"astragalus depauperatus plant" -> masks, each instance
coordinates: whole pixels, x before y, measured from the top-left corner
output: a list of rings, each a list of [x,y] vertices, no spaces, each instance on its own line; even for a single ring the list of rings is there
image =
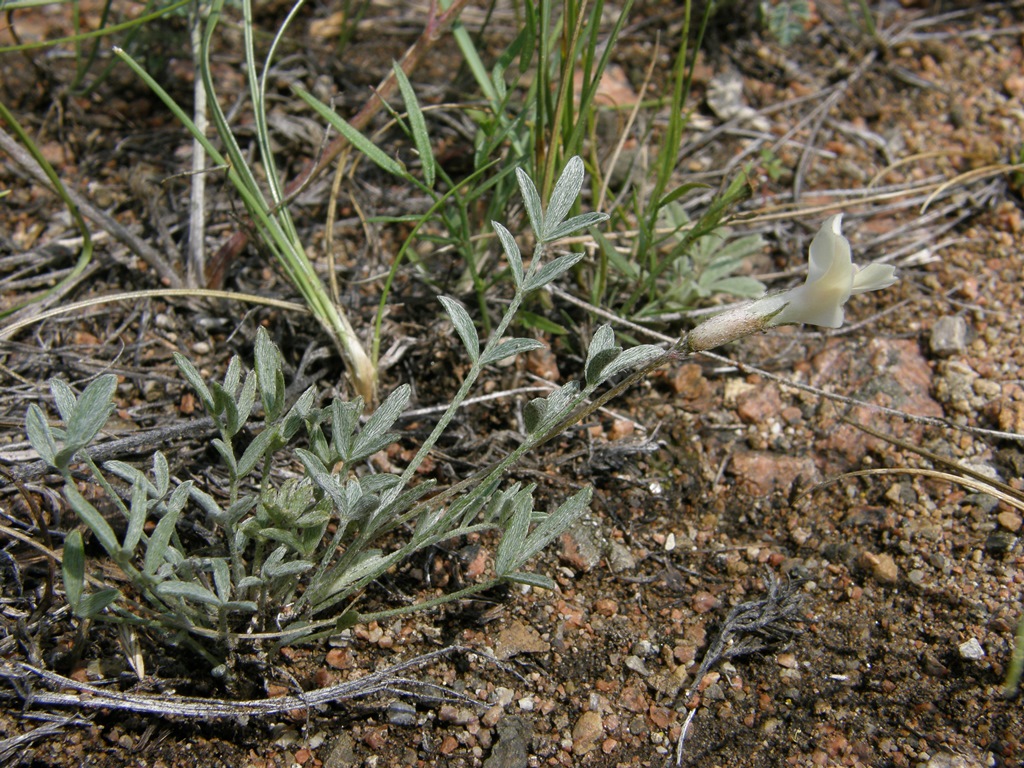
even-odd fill
[[[332,633],[351,625],[415,611],[478,593],[506,581],[551,588],[551,579],[524,569],[539,551],[587,512],[592,491],[585,487],[551,512],[535,509],[532,485],[501,485],[507,468],[547,439],[607,380],[664,354],[659,346],[643,346],[623,351],[607,326],[594,333],[581,382],[571,382],[525,406],[525,441],[504,460],[434,496],[433,481],[413,483],[416,473],[487,366],[543,346],[537,340],[505,336],[525,297],[550,283],[578,263],[583,253],[548,256],[551,243],[606,219],[601,213],[568,216],[583,186],[583,162],[573,157],[556,183],[546,211],[532,181],[520,170],[518,180],[536,240],[528,266],[512,233],[499,223],[493,224],[514,282],[514,294],[493,332],[482,346],[469,312],[454,298],[440,297],[472,364],[448,408],[401,474],[371,473],[366,459],[399,439],[393,428],[411,398],[411,387],[401,384],[365,419],[363,399],[335,400],[319,408],[312,387],[288,404],[280,352],[263,329],[257,331],[253,370],[245,372],[240,358],[233,358],[222,382],[207,384],[191,361],[177,354],[174,361],[220,432],[213,444],[226,470],[227,488],[221,493],[172,479],[166,457],[156,452],[148,472],[118,460],[96,465],[87,450],[112,411],[116,380],[111,374],[98,377],[77,397],[63,381],[51,380],[51,392],[65,427],[53,428],[38,405],[30,405],[25,426],[32,446],[63,477],[65,499],[124,577],[116,588],[89,575],[82,533],[74,532],[64,540],[63,577],[67,599],[77,617],[158,628],[169,641],[189,644],[217,667],[239,643],[288,643]],[[500,533],[491,575],[454,593],[370,614],[353,607],[362,591],[391,567],[444,540],[485,531]],[[124,522],[121,535],[79,488],[71,467],[82,462]],[[276,484],[272,470],[279,462],[297,461],[302,470],[298,477]],[[112,475],[129,484],[126,494],[114,489]],[[243,428],[258,434],[245,444]],[[198,547],[194,530],[205,531]]]
[[[96,465],[87,450],[112,411],[116,380],[111,374],[98,377],[77,397],[63,381],[51,380],[51,392],[65,427],[53,428],[38,405],[30,405],[25,426],[32,446],[63,478],[66,502],[124,576],[115,587],[89,574],[83,535],[76,530],[65,538],[62,569],[66,598],[77,617],[159,629],[168,642],[185,643],[203,654],[217,670],[239,645],[282,644],[317,638],[353,625],[415,612],[472,595],[508,582],[553,589],[553,580],[526,567],[543,548],[572,526],[589,508],[591,489],[585,487],[549,513],[535,508],[532,484],[504,483],[505,474],[515,463],[654,368],[685,353],[785,322],[841,323],[843,302],[853,293],[891,284],[891,268],[871,268],[855,274],[837,216],[829,220],[811,245],[811,272],[805,285],[711,319],[712,334],[701,327],[667,351],[653,344],[621,349],[610,326],[599,327],[591,339],[581,377],[527,403],[523,412],[525,434],[520,445],[499,461],[438,493],[432,481],[415,482],[418,471],[488,366],[543,346],[534,339],[505,336],[526,297],[563,275],[583,258],[583,253],[550,254],[553,242],[606,220],[601,212],[568,217],[584,182],[583,162],[577,156],[568,161],[545,209],[531,179],[521,170],[516,174],[534,236],[532,259],[525,263],[515,236],[501,223],[493,223],[515,290],[489,338],[482,344],[470,313],[455,298],[439,296],[471,363],[462,384],[433,429],[400,473],[374,473],[367,459],[400,440],[394,428],[411,399],[411,387],[401,384],[366,418],[363,399],[335,400],[318,408],[313,387],[288,404],[281,354],[262,327],[257,333],[251,371],[235,356],[221,382],[208,384],[188,358],[176,354],[175,363],[220,433],[212,443],[223,465],[228,487],[217,491],[173,479],[165,455],[156,452],[147,471],[117,460]],[[393,608],[364,613],[356,604],[367,586],[413,555],[455,537],[487,532],[500,536],[490,573],[457,591]],[[124,522],[115,528],[81,489],[71,467],[81,462]],[[299,471],[281,483],[273,470],[284,463]],[[120,493],[111,476],[128,485]]]

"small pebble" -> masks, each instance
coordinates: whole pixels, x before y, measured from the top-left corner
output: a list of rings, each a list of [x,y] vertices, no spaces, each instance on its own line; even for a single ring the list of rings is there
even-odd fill
[[[458,741],[453,735],[448,735],[443,740],[439,748],[439,752],[444,755],[449,755],[455,751],[458,747]]]
[[[928,761],[924,768],[980,768],[980,764],[969,759],[963,756],[947,752],[941,752],[929,757]]]
[[[1004,80],[1003,85],[1006,92],[1011,96],[1018,99],[1024,97],[1024,75],[1018,74],[1012,74]]]
[[[496,704],[487,710],[481,718],[481,722],[485,727],[490,728],[494,727],[502,718],[504,713],[503,709],[500,705]]]
[[[629,669],[645,677],[650,675],[650,672],[642,659],[634,655],[626,656],[625,662],[625,666]]]
[[[511,689],[499,686],[500,687],[495,688],[494,694],[495,694],[497,704],[502,707],[506,707],[513,701],[515,692]]]
[[[776,660],[779,665],[785,668],[790,669],[796,668],[797,664],[797,660],[795,655],[791,653],[781,653],[776,656]]]
[[[1001,527],[1013,533],[1020,531],[1023,522],[1021,515],[1011,511],[1005,511],[997,514],[997,521]]]
[[[417,722],[417,714],[414,706],[402,701],[392,701],[387,708],[387,719],[390,724],[401,726],[414,726]]]
[[[572,732],[572,750],[574,755],[583,755],[595,749],[604,735],[604,728],[601,716],[598,712],[588,711],[582,714],[574,726]]]
[[[886,553],[876,554],[866,551],[861,554],[858,562],[861,567],[870,572],[874,579],[882,584],[892,584],[896,583],[898,576],[898,569],[892,557]]]
[[[653,644],[648,639],[642,639],[633,646],[633,653],[641,658],[648,658],[655,655],[659,652],[659,647]]]
[[[1009,552],[1017,545],[1017,539],[1013,534],[1003,530],[996,530],[989,534],[985,542],[985,549],[989,554],[1000,556]]]
[[[173,317],[163,313],[157,313],[154,320],[157,327],[163,330],[173,330],[177,327]]]
[[[985,656],[984,650],[976,638],[973,638],[959,645],[958,649],[961,657],[968,660],[979,660]]]
[[[930,340],[930,349],[933,355],[940,357],[948,357],[955,354],[962,354],[966,351],[967,341],[967,324],[964,317],[957,315],[940,317],[933,325]]]
[[[719,604],[714,595],[706,591],[702,591],[695,594],[691,600],[691,607],[697,614],[702,614],[712,610]]]
[[[636,568],[636,560],[629,549],[625,546],[613,540],[609,545],[607,556],[607,563],[610,570],[614,573],[622,573],[631,571]]]
[[[595,612],[602,616],[609,617],[614,616],[618,611],[618,605],[616,601],[610,598],[600,598],[595,602],[594,607]]]
[[[452,723],[458,725],[466,725],[477,720],[475,713],[470,709],[447,704],[442,705],[438,713],[438,720],[441,722]]]

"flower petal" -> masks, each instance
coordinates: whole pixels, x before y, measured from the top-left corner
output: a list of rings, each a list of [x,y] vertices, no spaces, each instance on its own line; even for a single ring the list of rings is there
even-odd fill
[[[853,281],[852,294],[857,294],[869,291],[882,289],[891,286],[899,280],[895,275],[895,270],[893,266],[874,262],[857,269],[854,275]]]
[[[810,260],[807,280],[804,284],[782,294],[788,301],[787,306],[771,320],[771,325],[804,323],[833,328],[841,327],[844,317],[843,306],[852,293],[854,274],[849,243],[841,233],[842,214],[838,214],[827,219],[813,239],[810,248]]]
[[[843,213],[831,216],[824,221],[811,243],[809,251],[809,258],[808,283],[821,279],[829,272],[839,273],[850,270],[852,266],[851,251],[849,242],[842,234],[841,228]]]
[[[732,308],[712,317],[689,333],[686,340],[688,351],[702,351],[774,326],[803,323],[832,328],[839,328],[844,320],[844,305],[852,294],[885,288],[898,281],[892,266],[875,263],[859,268],[852,264],[850,243],[841,233],[842,213],[825,220],[810,244],[808,276],[804,284],[780,293],[767,295],[751,303]]]
[[[840,328],[844,320],[843,304],[850,293],[833,291],[824,294],[821,290],[813,290],[813,286],[804,284],[782,294],[788,301],[787,306],[770,321],[769,327],[787,324],[808,324],[831,328]]]

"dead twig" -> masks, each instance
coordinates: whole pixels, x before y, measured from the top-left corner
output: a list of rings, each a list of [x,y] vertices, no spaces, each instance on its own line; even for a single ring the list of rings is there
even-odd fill
[[[67,725],[88,725],[89,723],[76,716],[64,717],[61,722],[54,722],[45,724],[25,733],[10,737],[0,741],[0,764],[13,765],[16,757],[23,752],[30,745],[39,740],[57,736],[62,733]]]
[[[186,422],[135,433],[128,436],[90,447],[82,451],[94,461],[104,461],[159,446],[165,446],[168,442],[184,438],[208,437],[218,430],[211,417],[204,417]],[[10,466],[6,471],[16,481],[24,481],[44,475],[50,467],[43,460]]]
[[[801,620],[800,613],[802,597],[798,590],[801,582],[792,580],[782,583],[770,571],[764,576],[767,594],[764,598],[743,603],[733,608],[727,616],[719,632],[706,651],[692,683],[683,695],[686,701],[698,689],[703,679],[719,662],[760,652],[770,647],[782,645],[803,632],[796,624]],[[689,710],[677,743],[674,765],[681,766],[683,747],[698,705]],[[666,768],[674,763],[671,756],[666,763]]]
[[[69,707],[76,709],[105,709],[200,720],[246,717],[265,717],[298,710],[303,710],[383,693],[409,698],[428,693],[427,698],[437,701],[458,701],[463,704],[482,706],[477,700],[441,686],[404,677],[404,673],[421,668],[453,654],[471,650],[462,646],[451,646],[417,656],[361,678],[296,695],[265,699],[234,701],[218,699],[169,695],[165,693],[151,695],[111,691],[99,686],[78,682],[53,672],[22,663],[0,665],[0,676],[9,682],[15,694],[26,706]],[[32,684],[39,681],[49,690],[34,690]]]
[[[180,276],[163,258],[161,254],[110,216],[96,207],[85,197],[69,185],[65,185],[67,195],[84,215],[105,230],[112,236],[126,246],[154,270],[164,284],[173,288],[180,288],[184,284]],[[6,131],[0,129],[0,148],[5,152],[30,176],[38,183],[49,189],[50,181],[28,152],[21,147]]]

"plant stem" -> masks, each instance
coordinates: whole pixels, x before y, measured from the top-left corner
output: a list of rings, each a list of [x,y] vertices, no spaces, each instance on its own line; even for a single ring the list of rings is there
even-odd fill
[[[490,580],[471,585],[459,590],[424,601],[396,608],[365,614],[359,612],[357,622],[365,624],[375,621],[380,621],[425,610],[474,595],[506,582],[504,579],[490,579]]]

